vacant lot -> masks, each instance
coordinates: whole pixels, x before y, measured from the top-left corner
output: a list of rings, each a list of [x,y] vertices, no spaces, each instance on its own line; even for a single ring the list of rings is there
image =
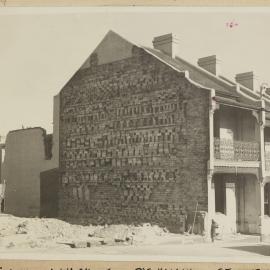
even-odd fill
[[[182,235],[169,233],[166,229],[148,224],[143,224],[139,226],[118,225],[102,226],[88,226],[72,225],[66,222],[55,219],[40,218],[20,218],[9,215],[2,215],[0,217],[0,258],[10,258],[49,259],[55,256],[59,259],[91,259],[114,260],[126,258],[134,260],[165,260],[204,261],[206,260],[217,261],[221,260],[226,261],[270,261],[270,246],[266,243],[259,243],[259,236],[234,235],[212,243],[207,242],[202,236],[194,235]]]

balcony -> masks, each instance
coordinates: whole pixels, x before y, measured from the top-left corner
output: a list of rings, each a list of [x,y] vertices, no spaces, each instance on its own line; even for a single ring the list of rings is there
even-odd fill
[[[260,159],[260,150],[259,143],[257,142],[253,142],[237,141],[226,139],[215,138],[214,141],[214,156],[216,160],[233,161],[259,161]],[[269,154],[269,168],[270,166],[270,152]]]
[[[265,142],[265,169],[266,171],[270,171],[270,142]]]

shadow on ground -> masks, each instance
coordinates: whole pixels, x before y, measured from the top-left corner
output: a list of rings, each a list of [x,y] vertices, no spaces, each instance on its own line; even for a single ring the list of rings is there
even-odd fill
[[[250,246],[251,245],[247,246],[241,246],[225,247],[228,249],[232,249],[241,251],[245,251],[247,252],[259,254],[265,256],[270,256],[270,245],[256,245]]]

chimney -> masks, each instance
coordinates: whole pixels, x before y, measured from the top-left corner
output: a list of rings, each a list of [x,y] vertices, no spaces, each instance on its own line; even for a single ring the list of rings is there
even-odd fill
[[[173,58],[175,57],[176,50],[178,45],[178,39],[171,33],[169,34],[168,34],[156,37],[153,40],[153,48],[159,50]]]
[[[256,91],[260,90],[258,88],[258,82],[257,78],[254,73],[253,71],[249,72],[248,72],[236,74],[235,78],[236,82],[252,90]]]
[[[202,57],[204,58],[199,58],[197,62],[200,67],[211,73],[215,75],[220,75],[221,63],[221,61],[215,56],[217,55],[210,55],[212,56]]]

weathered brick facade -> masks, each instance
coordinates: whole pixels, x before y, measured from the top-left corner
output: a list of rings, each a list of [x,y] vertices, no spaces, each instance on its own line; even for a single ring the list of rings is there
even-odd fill
[[[128,223],[149,222],[167,227],[172,230],[179,228],[181,219],[185,213],[195,210],[197,200],[199,204],[198,210],[207,212],[207,162],[209,158],[209,91],[201,89],[188,81],[183,74],[171,68],[140,48],[133,46],[132,57],[109,63],[98,65],[98,57],[95,53],[90,57],[91,63],[89,68],[79,70],[61,91],[60,96],[60,158],[61,180],[59,211],[60,217],[71,221],[93,223]]]

